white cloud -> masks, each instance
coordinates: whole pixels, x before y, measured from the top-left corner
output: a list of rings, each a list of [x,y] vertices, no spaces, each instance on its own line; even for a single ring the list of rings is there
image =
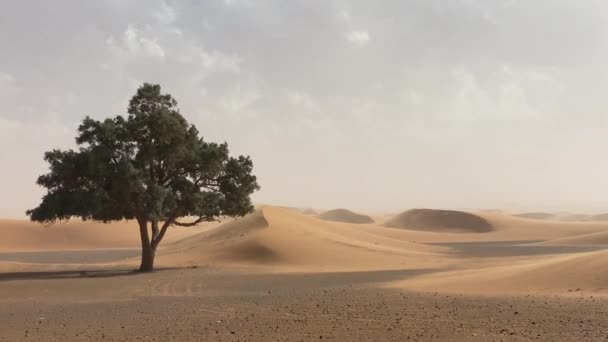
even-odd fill
[[[154,38],[148,37],[133,25],[129,25],[123,33],[121,41],[117,42],[114,37],[110,37],[106,40],[106,44],[119,54],[127,58],[132,59],[142,56],[157,58],[157,59],[164,60],[166,55],[165,51],[162,46],[158,43],[158,38]]]
[[[216,50],[209,52],[202,50],[200,53],[201,62],[203,67],[207,69],[211,69],[215,71],[223,71],[240,72],[240,65],[242,61],[238,55],[228,55]]]
[[[303,108],[310,112],[320,112],[320,104],[314,99],[313,99],[311,95],[305,92],[299,91],[289,90],[291,91],[287,91],[287,97],[290,104],[297,107]]]
[[[14,82],[16,80],[14,76],[8,73],[0,71],[0,84],[10,84]]]
[[[123,40],[127,48],[132,52],[136,54],[143,53],[150,56],[159,58],[164,60],[165,54],[164,49],[158,44],[157,39],[144,37],[141,35],[140,31],[133,26],[128,26],[123,35]]]
[[[242,111],[254,103],[260,98],[260,94],[254,89],[245,89],[241,84],[237,84],[229,93],[221,97],[219,101],[220,107],[223,111],[230,113],[237,113]]]
[[[410,104],[415,105],[421,105],[424,103],[425,99],[424,95],[414,90],[410,90],[405,93],[405,98]]]
[[[347,34],[346,39],[350,42],[354,44],[362,46],[367,44],[370,40],[371,39],[370,34],[366,31],[358,30],[354,30],[356,31],[352,31]]]
[[[294,117],[296,121],[301,122],[307,126],[316,129],[327,127],[329,121],[322,108],[322,104],[310,94],[306,92],[297,90],[288,90],[286,93],[287,101],[289,105],[288,112]]]
[[[200,86],[200,82],[209,80],[210,75],[218,73],[228,73],[237,74],[241,72],[242,57],[235,53],[226,53],[220,50],[206,48],[198,37],[182,30],[172,24],[166,25],[158,22],[142,26],[129,25],[119,36],[110,36],[106,42],[113,55],[111,59],[100,64],[100,68],[113,73],[113,76],[124,81],[132,76],[138,79],[145,79],[149,76],[139,74],[134,76],[131,71],[133,66],[141,62],[150,63],[162,62],[165,70],[176,67],[182,70],[188,70],[187,74],[181,74],[180,82],[185,82],[196,87]]]
[[[540,118],[539,105],[531,103],[531,96],[530,91],[533,85],[527,79],[518,77],[516,72],[503,68],[495,82],[495,87],[489,88],[482,85],[476,75],[465,69],[455,69],[452,74],[455,85],[453,97],[445,101],[446,106],[443,115],[444,119],[457,120],[511,120],[534,119]]]
[[[251,7],[253,4],[254,3],[250,0],[223,0],[223,1],[226,6],[235,7],[239,6],[240,7]]]
[[[177,16],[176,9],[170,5],[165,1],[162,1],[160,9],[157,10],[153,15],[156,20],[163,24],[170,24],[176,21]]]
[[[17,90],[16,79],[13,75],[5,72],[0,71],[0,97],[8,97],[12,96],[15,91]]]
[[[211,74],[218,73],[226,73],[237,74],[241,72],[241,68],[242,58],[236,54],[229,54],[216,50],[208,51],[200,46],[195,46],[195,42],[184,47],[176,58],[179,63],[187,64],[194,70],[191,74],[191,80],[197,82],[207,79]]]
[[[351,14],[347,11],[345,10],[343,10],[338,12],[338,17],[342,20],[347,23],[351,23],[352,19],[352,18]]]

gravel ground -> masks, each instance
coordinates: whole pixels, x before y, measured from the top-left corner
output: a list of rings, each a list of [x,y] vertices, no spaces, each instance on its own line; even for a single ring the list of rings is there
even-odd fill
[[[92,272],[86,273],[52,272],[15,276],[7,275],[0,279],[0,341],[326,341],[595,341],[608,340],[608,300],[580,294],[569,297],[524,296],[484,297],[413,293],[381,288],[381,284],[413,275],[417,271],[398,271],[316,274],[258,274],[202,268],[159,271],[151,274],[135,275],[123,272]]]

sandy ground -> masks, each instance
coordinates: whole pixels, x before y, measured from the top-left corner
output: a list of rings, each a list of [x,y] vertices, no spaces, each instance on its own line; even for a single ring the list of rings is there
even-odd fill
[[[608,339],[608,224],[600,222],[544,220],[516,217],[498,212],[475,213],[491,224],[490,232],[446,229],[444,217],[442,227],[418,229],[384,227],[382,220],[367,224],[328,221],[287,208],[267,207],[245,218],[217,225],[170,232],[157,257],[158,271],[150,274],[132,273],[138,262],[137,229],[128,222],[106,225],[79,222],[46,228],[19,221],[0,221],[0,230],[5,237],[0,246],[0,341],[191,341],[210,340],[241,341],[292,340],[431,341],[595,341]]]

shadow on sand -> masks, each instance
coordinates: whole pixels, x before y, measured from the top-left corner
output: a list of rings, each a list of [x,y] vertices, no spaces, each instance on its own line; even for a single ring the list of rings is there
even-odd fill
[[[148,273],[141,273],[134,269],[114,269],[110,270],[97,269],[93,270],[74,270],[52,271],[17,272],[0,273],[0,282],[4,281],[19,280],[45,280],[60,279],[83,278],[100,278],[117,277],[141,275],[150,274]],[[160,272],[168,270],[181,269],[183,268],[172,268],[157,268],[154,272]]]

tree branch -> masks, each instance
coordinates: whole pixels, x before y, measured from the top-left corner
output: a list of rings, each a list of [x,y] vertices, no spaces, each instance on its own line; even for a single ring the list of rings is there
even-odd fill
[[[174,222],[174,217],[171,217],[166,220],[160,230],[160,231],[156,237],[151,241],[152,248],[156,248],[159,245],[163,238],[167,230]],[[158,230],[158,225],[157,228]]]
[[[190,227],[195,226],[200,223],[203,222],[211,222],[215,221],[219,222],[219,220],[212,217],[200,217],[194,221],[185,223],[183,222],[179,222],[174,220],[173,223],[174,225],[184,227]]]
[[[151,222],[152,234],[152,241],[153,241],[157,238],[159,234],[158,221],[157,219],[153,219]]]

